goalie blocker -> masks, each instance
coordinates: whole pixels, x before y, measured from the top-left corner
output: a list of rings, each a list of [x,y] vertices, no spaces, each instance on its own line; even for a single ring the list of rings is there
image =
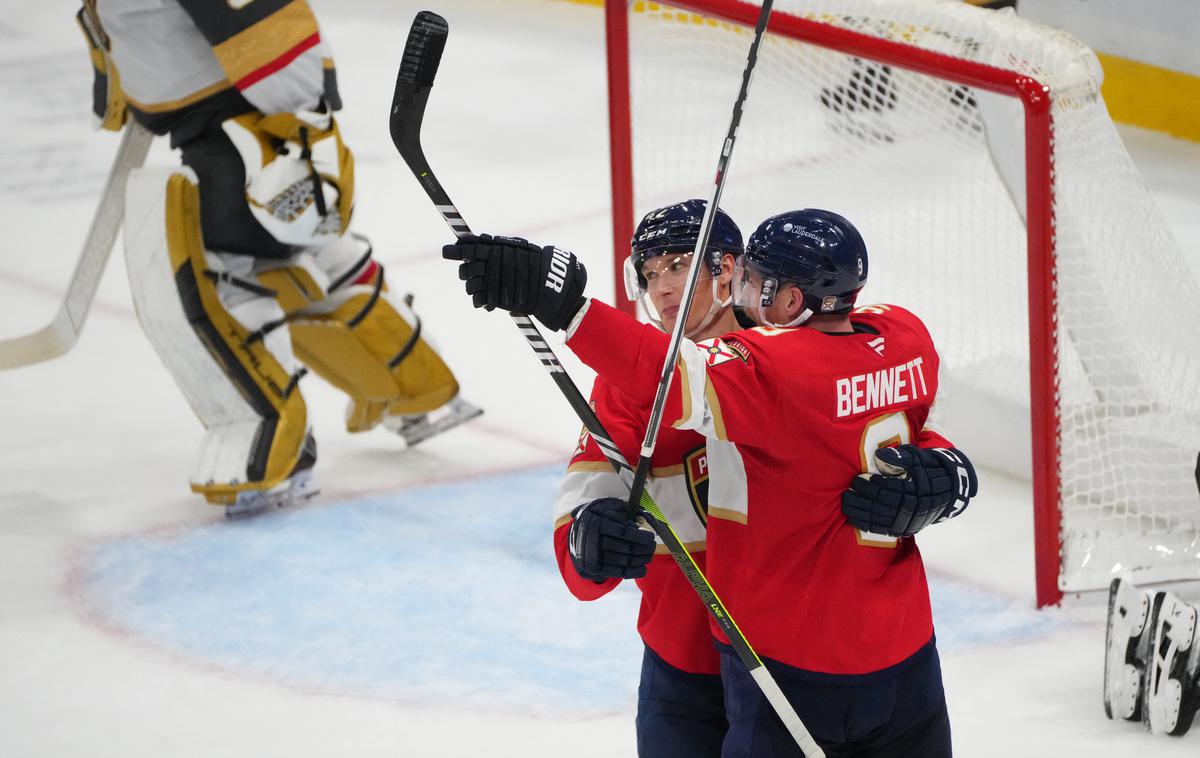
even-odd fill
[[[195,174],[188,168],[139,170],[129,178],[126,208],[126,256],[131,288],[142,328],[207,430],[190,477],[191,488],[234,518],[315,495],[308,473],[317,459],[305,402],[298,384],[309,367],[350,396],[346,429],[359,433],[382,423],[414,442],[405,429],[429,427],[428,413],[441,413],[439,432],[481,412],[458,399],[456,378],[421,333],[421,323],[405,302],[393,302],[387,290],[382,267],[372,260],[370,245],[362,238],[346,234],[314,250],[279,261],[207,250],[201,235],[199,194]]]
[[[1149,732],[1181,736],[1188,732],[1200,707],[1200,627],[1197,607],[1169,592],[1138,589],[1128,577],[1113,578],[1110,585],[1107,624],[1104,687],[1104,704],[1107,717],[1142,722]]]

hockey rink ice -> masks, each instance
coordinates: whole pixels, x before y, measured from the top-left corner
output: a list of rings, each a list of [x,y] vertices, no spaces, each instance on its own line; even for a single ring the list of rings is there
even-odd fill
[[[551,500],[580,425],[507,317],[472,310],[439,246],[453,237],[392,148],[386,124],[397,65],[412,16],[425,8],[448,18],[451,34],[425,119],[424,142],[429,161],[471,227],[571,248],[591,266],[590,293],[612,301],[602,12],[601,8],[541,0],[316,0],[313,5],[335,56],[345,107],[338,120],[357,161],[356,230],[369,236],[395,290],[415,293],[414,307],[459,377],[466,398],[486,408],[482,419],[411,449],[383,430],[351,437],[342,428],[343,397],[312,375],[303,382],[318,439],[320,497],[303,507],[231,524],[187,490],[187,473],[202,430],[148,344],[134,316],[119,240],[80,343],[61,360],[0,373],[0,756],[398,756],[417,758],[609,758],[634,755],[633,719],[641,645],[634,628],[639,594],[629,586],[596,603],[577,603],[560,582],[551,547]],[[1028,481],[981,470],[981,494],[963,518],[922,533],[957,756],[1194,756],[1200,754],[1200,726],[1181,739],[1145,734],[1140,724],[1108,721],[1102,706],[1105,596],[1069,597],[1061,608],[1035,611],[1030,493]],[[34,4],[0,22],[0,215],[7,237],[0,260],[0,340],[48,323],[59,304],[119,138],[90,127],[90,67],[68,3]],[[1120,131],[1192,267],[1180,276],[1200,276],[1200,146],[1124,126]],[[563,347],[555,349],[585,392],[592,378]],[[157,140],[148,164],[175,164],[165,140]],[[819,188],[807,188],[792,206],[821,205]],[[738,219],[747,235],[759,219]]]

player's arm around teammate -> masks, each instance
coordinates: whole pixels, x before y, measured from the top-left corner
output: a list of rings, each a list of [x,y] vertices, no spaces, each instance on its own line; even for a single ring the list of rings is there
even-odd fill
[[[911,530],[918,521],[888,522],[900,536],[861,529],[846,519],[841,499],[848,480],[877,466],[874,452],[880,445],[917,442],[936,394],[938,358],[925,328],[915,316],[893,305],[851,310],[866,277],[866,248],[854,227],[838,214],[811,210],[773,216],[756,230],[734,279],[735,297],[761,326],[727,336],[706,349],[686,341],[664,414],[665,422],[702,431],[709,441],[709,462],[715,480],[724,481],[719,495],[709,495],[709,577],[814,735],[831,750],[869,756],[950,755],[950,735],[924,570]],[[550,328],[568,328],[568,345],[598,372],[640,396],[651,397],[667,347],[667,337],[596,301],[582,301],[582,275],[573,257],[555,248],[525,258],[538,263],[520,302],[488,284],[516,272],[493,270],[485,253],[447,248],[445,256],[468,261],[459,270],[477,304],[531,313]],[[722,671],[730,726],[722,754],[729,757],[795,755],[794,745],[732,653],[724,647]],[[917,456],[884,462],[911,475],[926,464]],[[960,455],[969,494],[973,493],[973,473]],[[958,495],[941,494],[942,516]],[[551,286],[550,272],[563,284]]]

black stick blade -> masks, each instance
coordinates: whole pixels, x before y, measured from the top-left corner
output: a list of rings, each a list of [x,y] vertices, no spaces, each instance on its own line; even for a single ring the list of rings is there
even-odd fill
[[[399,152],[412,167],[414,162],[424,163],[419,138],[425,107],[444,49],[448,35],[448,24],[444,18],[429,11],[421,11],[414,19],[404,51],[397,78],[389,121],[391,137]]]
[[[448,36],[448,24],[443,17],[430,11],[420,11],[414,19],[405,48],[397,80],[413,86],[428,87],[432,86]]]

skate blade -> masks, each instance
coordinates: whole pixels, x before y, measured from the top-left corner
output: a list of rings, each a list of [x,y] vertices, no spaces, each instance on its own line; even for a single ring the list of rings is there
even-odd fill
[[[292,477],[274,489],[266,491],[248,491],[240,493],[235,503],[226,507],[224,516],[228,520],[241,520],[281,508],[291,507],[307,501],[319,494],[319,489],[310,471],[304,471]]]
[[[1106,633],[1106,652],[1104,672],[1104,706],[1107,717],[1136,721],[1142,718],[1142,676],[1145,666],[1146,653],[1141,650],[1149,613],[1150,597],[1148,593],[1138,589],[1128,578],[1118,577],[1112,580],[1110,586]]]
[[[407,446],[411,447],[482,415],[484,410],[464,400],[456,398],[442,407],[415,419],[384,419],[384,426],[404,439]]]
[[[1144,684],[1144,724],[1153,733],[1181,736],[1189,730],[1196,712],[1197,700],[1197,638],[1197,608],[1168,592],[1157,592],[1150,618],[1152,639]]]

